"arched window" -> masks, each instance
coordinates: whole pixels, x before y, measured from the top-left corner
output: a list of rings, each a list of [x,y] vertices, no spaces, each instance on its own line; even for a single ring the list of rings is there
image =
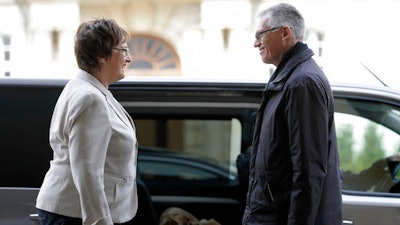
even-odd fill
[[[179,58],[176,52],[172,46],[165,41],[160,38],[148,35],[133,35],[129,43],[129,47],[131,50],[133,61],[129,66],[129,70],[128,75],[141,76],[179,76],[181,71]]]

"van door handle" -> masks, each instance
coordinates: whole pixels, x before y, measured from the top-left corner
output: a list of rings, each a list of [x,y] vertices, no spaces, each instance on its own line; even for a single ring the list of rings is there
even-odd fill
[[[355,223],[353,221],[345,220],[343,220],[343,225],[352,225]]]
[[[34,214],[30,214],[29,217],[31,220],[39,221],[39,217],[37,213],[32,213]]]

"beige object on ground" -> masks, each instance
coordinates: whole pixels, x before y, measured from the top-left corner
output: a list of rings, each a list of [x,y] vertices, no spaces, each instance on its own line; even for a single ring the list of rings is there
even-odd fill
[[[213,219],[208,220],[204,219],[198,220],[195,216],[188,212],[180,208],[176,207],[170,207],[163,212],[160,218],[160,225],[221,225],[220,223]]]

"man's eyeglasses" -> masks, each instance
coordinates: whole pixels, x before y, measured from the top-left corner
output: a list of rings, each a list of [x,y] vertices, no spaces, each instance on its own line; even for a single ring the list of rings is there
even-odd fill
[[[122,51],[125,56],[128,56],[130,54],[129,49],[130,48],[121,48],[113,47],[113,49],[117,50]]]
[[[258,41],[260,41],[263,34],[268,32],[271,31],[279,29],[281,29],[283,26],[279,27],[277,27],[261,31],[256,33],[255,35],[255,39]]]

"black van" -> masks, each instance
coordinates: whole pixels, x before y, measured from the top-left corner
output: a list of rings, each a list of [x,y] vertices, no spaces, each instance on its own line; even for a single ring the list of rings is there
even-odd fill
[[[139,144],[139,155],[138,170],[140,174],[139,214],[130,224],[157,224],[159,215],[168,207],[180,207],[190,212],[199,218],[214,218],[222,224],[241,224],[246,187],[246,171],[236,165],[237,157],[250,146],[255,113],[261,100],[264,83],[215,82],[132,80],[126,79],[110,86],[111,92],[130,114],[135,122]],[[9,225],[38,224],[35,208],[35,199],[52,156],[52,151],[48,142],[48,131],[53,108],[67,80],[53,79],[19,79],[5,78],[0,81],[0,223]],[[353,164],[358,164],[357,169],[343,160],[343,171],[356,175],[363,171],[367,171],[373,163],[383,157],[393,156],[399,152],[396,143],[400,143],[400,93],[391,89],[361,86],[332,84],[335,97],[336,119],[341,158],[348,157],[349,152],[353,153]],[[376,174],[362,180],[370,180],[373,185],[368,189],[361,189],[357,182],[343,186],[343,194],[344,224],[400,224],[400,193],[392,193],[378,185],[383,182],[396,183],[396,174],[387,168],[375,183]],[[357,159],[357,155],[364,151],[378,151],[359,148],[367,131],[371,133],[371,125],[379,138],[374,142],[383,145],[379,154],[364,162]],[[340,145],[350,140],[354,141],[354,145]],[[392,157],[391,165],[396,164],[396,158]],[[349,132],[349,127],[353,128],[353,133]]]

